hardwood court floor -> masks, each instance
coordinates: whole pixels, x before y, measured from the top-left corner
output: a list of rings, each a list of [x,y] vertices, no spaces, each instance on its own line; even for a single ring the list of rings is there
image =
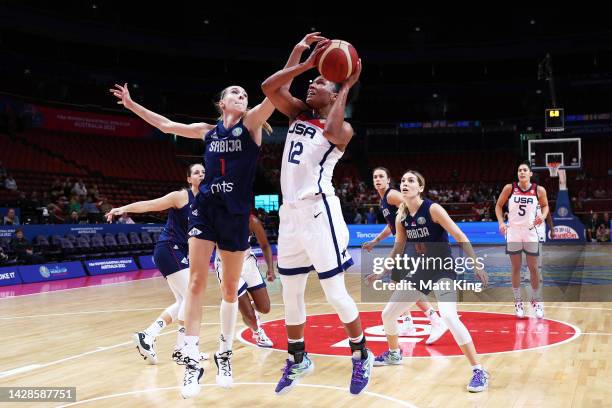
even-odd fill
[[[547,304],[546,317],[575,325],[581,333],[565,343],[548,347],[482,356],[482,362],[492,376],[489,391],[471,395],[465,388],[472,372],[464,357],[407,358],[403,366],[375,368],[372,381],[366,394],[352,398],[347,389],[351,371],[349,359],[338,356],[312,356],[317,370],[286,396],[276,396],[273,391],[286,355],[281,351],[260,349],[235,341],[233,363],[236,386],[231,390],[216,388],[214,362],[205,362],[204,386],[198,398],[187,400],[180,399],[178,385],[182,381],[183,369],[172,362],[170,356],[175,339],[174,326],[165,329],[157,342],[159,365],[147,365],[137,353],[131,341],[131,334],[146,327],[173,299],[163,277],[105,286],[90,287],[0,300],[0,386],[76,386],[79,405],[111,407],[186,406],[245,407],[330,407],[334,406],[369,407],[374,405],[388,407],[606,407],[612,400],[612,303],[581,303]],[[213,352],[217,346],[219,289],[212,272],[206,293],[200,346],[202,351]],[[334,312],[327,304],[316,277],[311,273],[307,290],[308,315]],[[273,311],[262,319],[268,321],[284,318],[278,278],[269,288]],[[501,304],[460,304],[459,310],[513,313],[513,306]],[[353,295],[359,301],[359,274],[347,274],[346,278]],[[383,304],[359,304],[360,311],[381,311]],[[307,338],[307,344],[326,339],[325,329],[321,328],[321,336]],[[38,403],[34,406],[58,407],[60,403]],[[541,334],[525,333],[532,338]],[[11,404],[18,407],[28,406],[23,404]],[[481,334],[473,333],[475,340]]]

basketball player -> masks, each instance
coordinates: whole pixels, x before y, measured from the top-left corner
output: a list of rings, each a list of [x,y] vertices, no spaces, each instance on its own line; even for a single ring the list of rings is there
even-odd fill
[[[297,76],[315,67],[315,59],[329,44],[329,40],[319,38],[316,47],[305,61],[276,72],[262,84],[262,89],[278,110],[289,118],[289,127],[282,160],[281,185],[284,203],[279,210],[278,267],[283,289],[289,357],[275,392],[281,394],[290,391],[303,376],[313,371],[314,365],[305,351],[304,330],[306,315],[304,296],[308,274],[312,269],[316,271],[327,300],[334,307],[348,334],[352,355],[353,371],[349,391],[356,395],[364,391],[369,383],[374,356],[367,348],[356,304],[346,290],[343,272],[354,263],[348,252],[348,230],[343,218],[339,200],[335,195],[331,180],[334,167],[343,154],[354,133],[351,125],[343,120],[349,90],[358,81],[361,70],[361,61],[354,73],[342,84],[333,83],[320,76],[310,84],[305,102],[292,96],[287,85]],[[293,49],[290,59],[297,62],[307,47],[300,44]]]
[[[216,124],[199,123],[187,124],[177,123],[147,109],[133,101],[126,85],[116,85],[111,91],[124,106],[163,132],[203,140],[205,145],[204,162],[206,170],[205,177],[191,206],[188,229],[190,277],[185,306],[186,328],[184,355],[186,366],[181,394],[185,398],[193,397],[200,392],[199,381],[205,372],[199,363],[199,335],[202,312],[202,295],[206,288],[209,262],[216,244],[219,248],[225,271],[221,289],[223,298],[220,310],[221,320],[220,351],[214,355],[217,368],[216,383],[223,387],[230,387],[233,382],[231,363],[232,349],[238,306],[237,298],[238,284],[244,261],[244,252],[248,247],[248,228],[256,163],[262,140],[262,128],[270,129],[266,122],[275,107],[266,99],[260,104],[249,110],[247,93],[241,86],[230,86],[224,89],[216,106],[221,114]]]
[[[380,202],[380,206],[387,224],[385,228],[378,234],[376,238],[363,244],[362,248],[370,252],[378,243],[386,238],[391,234],[395,235],[395,223],[398,207],[402,201],[402,196],[400,192],[390,186],[391,182],[391,176],[389,170],[384,167],[378,167],[373,170],[373,182],[374,186],[381,198]],[[430,345],[436,342],[448,329],[444,322],[435,311],[432,306],[428,301],[423,299],[416,302],[416,305],[420,308],[431,323],[431,330],[430,335],[426,341],[426,344]],[[410,336],[416,334],[416,330],[409,309],[403,316],[403,326],[400,335]],[[392,280],[397,282],[400,280],[392,276]]]
[[[270,312],[270,301],[265,282],[262,277],[257,264],[257,259],[255,255],[251,250],[246,250],[245,255],[243,270],[240,278],[238,295],[239,309],[243,318],[244,323],[252,330],[253,336],[257,346],[262,347],[272,347],[273,343],[266,334],[260,323],[259,313],[266,314]],[[262,250],[267,266],[267,280],[271,282],[275,280],[273,257],[271,247],[267,239],[265,231],[259,219],[255,216],[251,214],[249,224],[249,231],[254,234]],[[223,270],[221,258],[216,250],[215,259],[215,268],[219,282],[222,283],[223,275]]]
[[[531,182],[532,173],[529,164],[525,162],[518,166],[518,182],[505,185],[497,201],[495,210],[499,226],[500,233],[505,235],[507,243],[506,253],[510,255],[512,266],[512,286],[515,302],[515,310],[517,318],[524,318],[525,314],[520,290],[522,253],[526,254],[527,265],[529,269],[532,295],[531,301],[536,317],[540,319],[544,317],[544,309],[541,301],[540,278],[538,271],[539,239],[536,227],[543,223],[549,214],[549,210],[546,191],[543,187]],[[503,222],[503,206],[508,202],[508,226]],[[536,214],[538,203],[541,208],[541,217]]]
[[[165,327],[174,321],[178,322],[178,334],[172,357],[177,363],[181,364],[180,350],[184,345],[185,330],[184,325],[184,303],[188,285],[189,273],[187,230],[189,207],[198,191],[199,185],[204,178],[204,167],[200,164],[192,164],[189,168],[187,181],[190,185],[190,189],[175,191],[157,199],[132,203],[121,207],[111,209],[106,215],[107,222],[112,222],[113,216],[120,216],[125,213],[140,213],[169,210],[166,224],[155,246],[153,258],[156,266],[164,277],[176,299],[175,303],[170,306],[145,330],[134,334],[133,339],[141,356],[150,364],[157,364],[157,354],[155,348],[156,337]],[[200,360],[208,358],[206,354],[202,353]]]
[[[449,232],[457,242],[461,243],[464,251],[478,265],[474,252],[466,236],[449,216],[444,208],[431,200],[421,198],[426,184],[424,177],[416,171],[407,170],[401,180],[401,192],[403,199],[397,213],[395,243],[389,259],[405,253],[406,243],[417,253],[427,255],[428,259],[442,258],[447,259],[451,257],[451,249],[447,242]],[[402,358],[399,348],[397,319],[403,312],[411,307],[418,298],[432,291],[423,287],[424,283],[439,283],[450,286],[457,276],[454,269],[438,268],[434,262],[433,266],[423,266],[409,274],[407,269],[400,279],[412,282],[415,286],[415,290],[398,290],[394,292],[382,313],[382,319],[390,350],[375,358],[378,365],[401,364]],[[458,345],[472,366],[473,375],[467,389],[471,392],[481,392],[487,388],[489,375],[478,362],[478,357],[470,333],[457,315],[456,294],[452,289],[446,290],[434,290],[441,315]],[[485,271],[476,266],[475,274],[486,287],[489,278]],[[372,282],[383,275],[369,275],[367,281]]]

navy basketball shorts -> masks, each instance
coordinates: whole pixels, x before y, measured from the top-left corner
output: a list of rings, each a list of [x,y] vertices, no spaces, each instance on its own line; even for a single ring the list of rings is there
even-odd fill
[[[188,236],[215,242],[221,250],[232,251],[243,251],[249,248],[249,214],[231,214],[223,203],[206,197],[202,194],[198,194],[190,207],[190,211],[188,223]]]
[[[170,241],[160,241],[155,245],[153,259],[155,264],[163,276],[166,277],[174,273],[184,269],[189,268],[188,247],[185,245],[176,244]]]

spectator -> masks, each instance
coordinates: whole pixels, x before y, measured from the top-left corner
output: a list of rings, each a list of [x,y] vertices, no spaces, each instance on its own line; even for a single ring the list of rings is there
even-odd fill
[[[54,224],[59,224],[64,223],[65,219],[65,216],[60,205],[54,203],[50,203],[47,207],[48,217],[49,215],[49,221]],[[43,213],[43,218],[44,216],[44,211]]]
[[[483,218],[480,220],[483,222],[489,222],[493,221],[491,217],[491,215],[489,209],[487,209],[484,214]]]
[[[609,242],[610,240],[610,229],[605,227],[604,224],[600,224],[598,228],[597,227],[596,236],[597,242]]]
[[[68,208],[68,212],[71,213],[75,210],[78,214],[81,210],[81,205],[77,196],[75,195],[74,194],[71,198]]]
[[[377,222],[377,216],[374,207],[370,207],[370,208],[366,216],[366,220],[367,224],[376,224]]]
[[[90,195],[86,200],[82,207],[82,212],[87,218],[90,223],[98,223],[101,219],[100,215],[100,211],[96,205],[92,200]]]
[[[8,261],[8,255],[5,254],[1,246],[0,248],[0,265],[1,265]]]
[[[12,176],[11,174],[8,174],[4,182],[4,186],[7,190],[16,191],[19,189],[15,180]]]
[[[69,214],[71,215],[66,219],[65,223],[68,224],[79,224],[79,215],[77,211],[73,211]]]
[[[81,178],[77,182],[75,182],[71,192],[73,195],[77,195],[79,197],[83,197],[87,195],[87,190]]]
[[[363,217],[360,211],[358,210],[357,210],[354,218],[353,221],[354,224],[362,224],[363,220]]]
[[[135,223],[130,217],[128,213],[123,213],[119,219],[118,218],[117,223],[122,224],[135,224]]]
[[[113,208],[111,204],[104,198],[97,204],[99,209],[102,214],[107,214]]]
[[[596,235],[597,229],[600,224],[600,221],[597,214],[591,210],[591,213],[589,218],[585,224],[587,237],[587,242],[595,242],[596,240]]]
[[[33,253],[33,248],[29,241],[24,237],[23,230],[20,228],[15,231],[15,235],[9,244],[12,252],[16,254],[19,261],[26,263],[43,263],[45,259]]]
[[[3,225],[11,225],[16,226],[20,225],[20,221],[13,208],[9,208],[6,215],[3,220]]]

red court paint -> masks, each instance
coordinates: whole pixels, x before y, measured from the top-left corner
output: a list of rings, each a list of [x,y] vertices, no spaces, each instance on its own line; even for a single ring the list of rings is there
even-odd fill
[[[547,319],[539,320],[534,318],[518,319],[513,315],[500,313],[472,312],[459,312],[460,317],[472,335],[478,354],[491,354],[547,347],[569,341],[580,334],[579,329],[567,323]],[[343,327],[336,314],[308,315],[305,329],[306,351],[316,354],[348,356],[350,352],[348,340]],[[419,312],[412,312],[418,334],[411,336],[400,336],[400,343],[404,356],[415,357],[458,356],[462,354],[449,331],[433,345],[424,345],[430,330],[429,321]],[[380,312],[360,312],[361,319],[367,338],[368,347],[376,354],[384,352],[387,348]],[[263,328],[275,344],[274,349],[286,350],[287,344],[284,319],[264,323]],[[245,329],[238,334],[242,341],[254,344],[250,329]]]

